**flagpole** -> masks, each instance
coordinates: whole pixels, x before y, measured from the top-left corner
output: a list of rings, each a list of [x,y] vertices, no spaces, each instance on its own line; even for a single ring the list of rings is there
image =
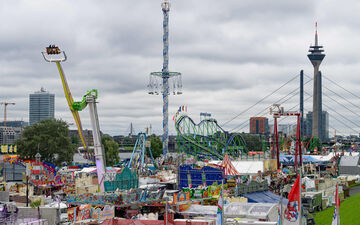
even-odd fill
[[[338,187],[336,184],[336,188],[337,200],[337,221],[338,225],[340,225],[340,206],[339,208],[340,204],[340,198],[338,194]]]
[[[225,167],[224,168],[223,166],[222,171],[223,176],[222,181],[221,193],[222,207],[223,207],[221,219],[222,219],[222,225],[226,224],[224,223],[225,211],[224,199],[223,192],[223,188],[225,175],[224,171]]]
[[[302,180],[302,165],[299,166],[300,170],[299,177],[300,175],[299,184],[299,209],[300,213],[299,218],[299,224],[302,225],[302,201],[301,203],[302,199],[302,188],[301,184]]]
[[[300,211],[299,220],[299,224],[302,225],[302,184],[302,175],[303,167],[302,154],[301,135],[300,116],[299,114],[297,117],[297,140],[298,154],[300,158],[299,161],[299,178],[299,213]]]
[[[299,178],[300,176],[299,181],[299,209],[300,213],[299,218],[299,224],[302,225],[302,184],[301,186],[302,182],[302,166],[303,168],[302,160],[298,160],[300,161],[299,164],[300,164],[299,169],[300,170],[299,173]],[[298,147],[300,147],[299,151],[303,150],[301,149],[301,145]],[[302,157],[301,153],[300,156],[301,157]]]
[[[280,194],[281,192],[280,203],[280,225],[284,224],[283,223],[282,218],[283,209],[282,205],[283,201],[283,190],[284,188],[282,184],[281,186],[282,188]]]

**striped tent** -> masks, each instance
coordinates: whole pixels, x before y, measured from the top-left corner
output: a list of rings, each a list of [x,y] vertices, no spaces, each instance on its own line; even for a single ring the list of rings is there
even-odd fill
[[[224,169],[225,175],[232,175],[230,176],[240,175],[240,174],[233,165],[230,160],[230,158],[229,158],[227,153],[226,153],[222,162],[221,161],[221,166],[225,168]]]

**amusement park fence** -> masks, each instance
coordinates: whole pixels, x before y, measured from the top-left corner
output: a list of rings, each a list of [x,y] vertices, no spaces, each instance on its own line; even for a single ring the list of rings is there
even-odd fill
[[[265,152],[262,153],[264,154],[254,154],[250,155],[247,153],[240,153],[239,159],[237,160],[248,160],[257,161],[271,159],[271,156],[269,152],[267,151]]]
[[[25,167],[21,165],[17,164],[12,164],[7,162],[5,163],[4,164],[3,171],[2,171],[4,179],[7,181],[21,181],[22,179],[22,174],[25,173]]]
[[[30,225],[50,225],[50,224],[47,219],[38,219],[38,216],[37,209],[33,209],[35,210],[27,211],[21,211],[21,210],[17,213],[7,213],[1,217],[0,218],[0,224],[13,225],[19,224]]]

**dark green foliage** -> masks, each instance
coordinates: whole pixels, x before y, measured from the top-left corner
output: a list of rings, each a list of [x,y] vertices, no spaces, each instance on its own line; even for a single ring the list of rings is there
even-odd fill
[[[76,146],[80,145],[79,144],[79,138],[76,136],[71,136],[71,143]]]
[[[305,148],[306,146],[307,151],[313,152],[315,148],[316,147],[317,147],[317,151],[321,151],[322,149],[322,144],[320,140],[316,137],[305,137],[303,140]]]
[[[163,149],[162,142],[160,138],[161,137],[157,137],[154,135],[153,134],[150,138],[151,145],[151,149],[154,159],[161,156]],[[149,154],[147,150],[147,154],[149,157]]]
[[[102,138],[102,143],[104,147],[106,163],[107,166],[112,166],[120,162],[119,154],[119,147],[118,143],[114,141],[111,137],[107,135],[103,135]]]
[[[75,148],[71,144],[71,140],[69,136],[69,131],[67,123],[64,121],[51,118],[52,119],[46,119],[25,128],[22,135],[22,139],[17,141],[18,151],[19,155],[23,158],[27,157],[33,159],[38,151],[41,155],[41,161],[48,162],[52,163],[56,165],[60,165],[64,162],[70,163],[73,159],[73,156],[75,152]]]
[[[263,151],[263,144],[261,138],[257,135],[246,134],[242,133],[241,135],[244,139],[246,143],[246,148],[247,146],[248,151]]]

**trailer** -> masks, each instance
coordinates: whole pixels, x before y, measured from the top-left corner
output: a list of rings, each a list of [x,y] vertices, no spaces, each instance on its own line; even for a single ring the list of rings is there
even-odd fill
[[[322,204],[322,192],[303,192],[302,195],[302,203],[303,207],[307,209],[309,212],[310,213],[317,211],[319,211],[323,209]]]

